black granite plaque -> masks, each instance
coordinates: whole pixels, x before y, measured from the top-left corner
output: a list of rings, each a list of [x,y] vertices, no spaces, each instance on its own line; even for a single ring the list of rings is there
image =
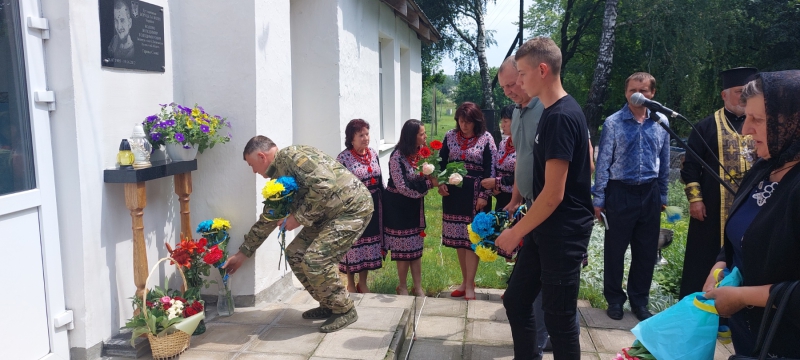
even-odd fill
[[[165,72],[164,17],[163,8],[152,4],[137,0],[99,0],[101,65],[105,67],[121,68]]]

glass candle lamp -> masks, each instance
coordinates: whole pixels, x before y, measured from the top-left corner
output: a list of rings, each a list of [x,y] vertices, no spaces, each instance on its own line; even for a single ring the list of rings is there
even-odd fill
[[[135,160],[133,164],[133,168],[136,169],[146,168],[151,166],[150,157],[152,146],[148,140],[141,124],[137,124],[134,128],[133,133],[129,141]]]

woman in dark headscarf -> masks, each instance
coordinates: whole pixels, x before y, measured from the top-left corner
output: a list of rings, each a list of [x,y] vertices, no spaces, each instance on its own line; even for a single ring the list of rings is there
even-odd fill
[[[754,138],[757,155],[761,158],[745,176],[730,211],[731,215],[726,223],[724,251],[714,269],[737,266],[743,275],[742,287],[722,287],[714,289],[713,269],[705,285],[706,297],[716,299],[716,308],[721,316],[728,317],[736,354],[751,355],[767,301],[774,285],[784,282],[800,280],[800,194],[800,157],[800,70],[761,73],[745,86],[741,99],[746,105],[746,118],[742,132]],[[800,358],[800,287],[791,294],[784,294],[783,298],[790,302],[781,320],[777,334],[769,350],[769,354],[783,357]]]

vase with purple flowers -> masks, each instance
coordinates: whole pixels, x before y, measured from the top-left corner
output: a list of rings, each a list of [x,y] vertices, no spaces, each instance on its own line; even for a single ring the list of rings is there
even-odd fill
[[[174,161],[186,161],[193,160],[198,152],[201,153],[219,143],[228,143],[231,139],[230,122],[220,116],[207,113],[201,106],[195,105],[191,108],[174,103],[161,105],[161,111],[157,114],[149,116],[142,123],[148,139],[154,149],[160,148],[161,145],[165,145],[167,155]]]

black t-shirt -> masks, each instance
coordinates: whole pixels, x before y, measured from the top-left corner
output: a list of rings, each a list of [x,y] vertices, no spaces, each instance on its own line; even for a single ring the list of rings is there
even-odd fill
[[[591,175],[588,142],[588,129],[584,115],[579,105],[573,97],[568,94],[543,111],[536,133],[534,151],[534,167],[533,188],[536,198],[542,192],[545,181],[545,165],[547,160],[558,159],[569,161],[569,165],[563,200],[549,217],[533,231],[538,234],[554,236],[566,236],[587,233],[592,230],[593,210],[591,199]]]

